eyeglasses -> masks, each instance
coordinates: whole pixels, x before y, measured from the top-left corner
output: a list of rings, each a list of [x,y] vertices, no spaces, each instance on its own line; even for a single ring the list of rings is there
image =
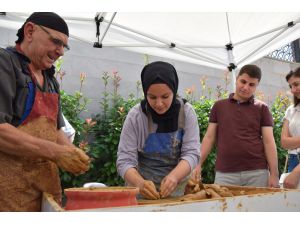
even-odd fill
[[[61,40],[52,36],[52,34],[42,26],[40,25],[38,25],[43,31],[49,35],[49,37],[53,44],[54,44],[58,47],[63,47],[65,52],[71,49],[70,48],[70,47]]]

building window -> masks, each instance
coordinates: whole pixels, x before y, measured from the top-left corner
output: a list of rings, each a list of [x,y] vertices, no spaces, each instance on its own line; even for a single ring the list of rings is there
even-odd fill
[[[290,43],[282,47],[281,48],[274,51],[268,55],[269,57],[274,58],[280,60],[288,61],[293,62],[295,62],[295,60],[294,56],[292,43]]]

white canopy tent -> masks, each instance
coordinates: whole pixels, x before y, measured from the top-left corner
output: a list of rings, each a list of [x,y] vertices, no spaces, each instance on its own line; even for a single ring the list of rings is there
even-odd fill
[[[231,69],[233,78],[235,78],[234,69],[256,60],[292,41],[300,38],[300,13],[225,13],[150,13],[97,13],[58,13],[65,18],[69,26],[70,33],[70,37],[88,43],[97,47],[116,47],[151,55],[158,56],[221,69]],[[18,29],[30,13],[8,13],[0,16],[0,27],[4,27],[14,29]],[[96,21],[98,21],[99,33],[99,38],[96,37],[97,28]]]

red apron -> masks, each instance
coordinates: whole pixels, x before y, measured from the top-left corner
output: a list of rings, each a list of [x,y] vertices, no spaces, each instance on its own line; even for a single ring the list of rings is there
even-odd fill
[[[18,157],[0,152],[0,211],[41,211],[42,193],[47,192],[53,195],[56,200],[61,204],[61,187],[58,168],[53,162],[44,159],[38,158]],[[54,142],[57,142],[57,125],[58,103],[58,94],[54,93],[47,93],[36,90],[34,103],[31,112],[18,128],[19,129],[33,136]]]

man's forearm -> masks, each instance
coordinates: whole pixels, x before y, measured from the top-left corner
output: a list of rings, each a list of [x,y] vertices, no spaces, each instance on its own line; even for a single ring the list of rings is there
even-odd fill
[[[3,123],[5,124],[0,124],[0,151],[12,155],[30,157],[39,157],[49,159],[53,159],[54,157],[53,153],[51,149],[55,149],[56,144],[52,142],[38,138],[32,136],[24,132],[19,130],[15,127],[7,123]]]
[[[270,144],[272,143],[265,145],[265,153],[269,168],[270,174],[271,175],[277,176],[279,175],[278,168],[278,161],[276,149],[275,144]]]
[[[173,174],[177,179],[179,183],[183,178],[184,178],[190,174],[191,170],[191,168],[187,160],[181,160],[178,164],[170,173],[171,174]]]
[[[203,141],[201,145],[200,156],[200,166],[202,166],[206,159],[209,153],[211,152],[214,142],[213,140],[205,139],[203,139]]]
[[[204,137],[201,145],[200,156],[200,165],[202,166],[208,155],[211,151],[216,139],[217,133],[217,124],[215,123],[209,123],[209,125],[207,129],[206,133]]]
[[[141,187],[141,186],[144,182],[145,180],[143,178],[138,172],[135,168],[129,168],[126,172],[124,176],[124,179],[130,186]]]

